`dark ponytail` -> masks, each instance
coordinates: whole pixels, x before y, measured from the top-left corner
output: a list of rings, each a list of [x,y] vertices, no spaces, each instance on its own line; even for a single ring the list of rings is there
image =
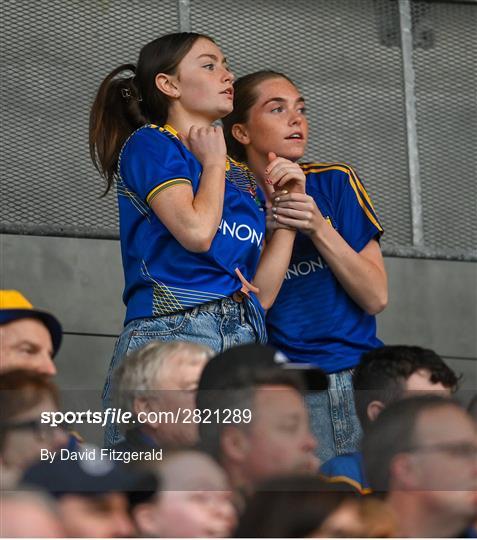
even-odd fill
[[[156,88],[155,80],[157,73],[175,74],[178,65],[199,38],[212,39],[205,35],[194,33],[176,33],[163,36],[145,45],[141,50],[136,68],[133,64],[124,64],[112,71],[103,81],[98,91],[90,113],[89,132],[89,146],[91,159],[96,168],[107,181],[106,194],[113,184],[121,149],[128,137],[137,129],[147,123],[164,124],[167,118],[169,105],[169,99]],[[127,77],[124,72],[133,73]]]
[[[232,128],[234,124],[242,124],[247,122],[250,110],[256,102],[258,98],[257,88],[261,83],[270,79],[282,78],[287,80],[294,85],[293,81],[288,77],[282,73],[269,70],[265,70],[252,73],[239,78],[234,84],[234,107],[232,112],[223,119],[224,134],[226,139],[227,149],[230,156],[239,161],[245,162],[247,158],[245,148],[232,134]]]
[[[100,87],[90,113],[89,132],[89,147],[91,159],[96,168],[107,181],[107,185],[104,195],[108,192],[112,185],[117,166],[120,149],[126,140],[132,132],[147,122],[140,108],[140,98],[135,85],[133,76],[125,77],[123,72],[130,72],[135,73],[136,67],[132,64],[124,64],[115,69],[105,78]]]

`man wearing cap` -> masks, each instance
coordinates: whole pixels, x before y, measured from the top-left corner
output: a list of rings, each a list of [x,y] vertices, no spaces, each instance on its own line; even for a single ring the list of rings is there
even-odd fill
[[[85,446],[83,450],[85,455],[79,460],[63,459],[58,455],[52,462],[42,461],[31,467],[23,477],[23,489],[39,489],[48,493],[56,499],[59,513],[68,537],[82,538],[87,537],[129,537],[136,536],[136,531],[129,512],[134,506],[147,501],[153,497],[158,487],[158,483],[154,474],[146,471],[135,471],[107,459],[100,459],[100,450],[93,446]],[[85,459],[90,454],[94,457]]]
[[[252,492],[258,482],[271,477],[295,473],[314,473],[318,471],[319,462],[314,453],[317,443],[310,430],[308,414],[303,397],[306,390],[323,390],[327,384],[326,376],[320,370],[311,368],[308,372],[299,373],[280,352],[269,346],[243,345],[228,350],[212,358],[205,366],[200,379],[197,398],[197,406],[202,412],[203,420],[198,426],[203,449],[213,456],[223,466],[236,493],[246,494]]]
[[[59,348],[62,338],[62,329],[60,323],[52,314],[37,309],[17,290],[0,290],[0,372],[5,372],[17,369],[26,369],[47,375],[55,375],[57,371],[53,359]]]

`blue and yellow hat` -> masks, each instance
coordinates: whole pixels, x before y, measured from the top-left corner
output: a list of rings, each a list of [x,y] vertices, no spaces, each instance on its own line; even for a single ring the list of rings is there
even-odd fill
[[[53,347],[53,355],[56,355],[62,340],[62,327],[58,320],[51,314],[37,309],[17,290],[0,290],[0,325],[24,318],[35,318],[41,320],[48,329],[51,335]]]

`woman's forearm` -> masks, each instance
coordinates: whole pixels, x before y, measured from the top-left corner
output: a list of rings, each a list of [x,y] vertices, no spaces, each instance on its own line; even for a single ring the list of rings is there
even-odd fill
[[[253,283],[260,291],[257,295],[262,307],[267,310],[271,307],[281,287],[285,275],[289,265],[295,238],[296,231],[284,229],[276,229],[270,239],[264,248]]]
[[[214,164],[216,165],[204,166],[199,187],[197,192],[192,202],[191,214],[187,217],[189,221],[188,226],[191,233],[200,238],[208,250],[217,232],[222,216],[225,185],[225,165]]]
[[[364,310],[370,314],[376,314],[380,312],[386,307],[388,298],[387,277],[379,245],[376,240],[372,240],[358,253],[349,245],[333,227],[324,221],[311,236],[312,241],[341,285],[352,299]]]

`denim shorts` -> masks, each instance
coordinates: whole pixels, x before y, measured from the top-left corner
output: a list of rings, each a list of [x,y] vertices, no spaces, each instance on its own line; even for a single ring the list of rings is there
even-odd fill
[[[251,301],[245,297],[239,302],[227,297],[176,314],[152,318],[135,319],[127,324],[117,339],[102,395],[103,408],[113,407],[113,401],[114,391],[112,387],[114,371],[120,366],[123,360],[127,355],[152,341],[189,341],[205,345],[211,348],[214,352],[218,353],[237,345],[249,343],[266,343],[266,332],[263,317]],[[109,447],[122,439],[117,425],[111,424],[106,426],[105,433],[105,445]]]
[[[336,373],[328,374],[329,384],[328,390],[319,392],[313,392],[306,395],[306,401],[310,416],[311,431],[318,441],[317,454],[322,464],[335,456],[353,452],[358,450],[362,434],[360,423],[356,413],[352,380],[353,369],[348,369]]]

